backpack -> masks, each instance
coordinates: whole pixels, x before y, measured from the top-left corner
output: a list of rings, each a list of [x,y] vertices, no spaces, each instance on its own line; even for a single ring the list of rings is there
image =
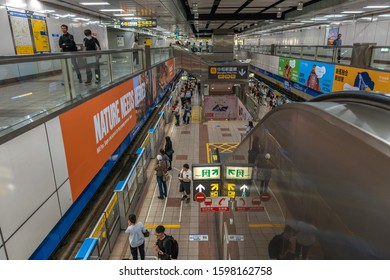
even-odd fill
[[[86,50],[97,50],[97,42],[96,38],[92,37],[93,38],[89,40],[88,38],[84,38],[84,44],[86,48]]]
[[[171,236],[167,235],[166,238],[167,241],[164,242],[172,242],[172,252],[171,259],[176,259],[178,258],[179,250],[179,246],[177,240],[175,240],[173,236]]]
[[[277,259],[279,256],[281,252],[280,251],[281,243],[283,242],[282,240],[282,236],[280,235],[275,235],[270,242],[268,246],[268,252],[270,259]]]

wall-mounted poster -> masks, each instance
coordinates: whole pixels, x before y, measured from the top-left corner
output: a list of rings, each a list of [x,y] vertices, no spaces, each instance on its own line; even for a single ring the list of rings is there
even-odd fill
[[[304,85],[309,88],[320,92],[327,93],[332,91],[333,79],[335,66],[334,65],[318,62],[302,60],[301,59],[300,64],[299,78],[298,83]]]
[[[48,33],[47,31],[46,18],[42,16],[32,15],[30,20],[33,32],[33,35],[35,47],[35,52],[50,52],[50,47]]]
[[[298,82],[299,71],[300,67],[300,60],[298,59],[284,57],[280,57],[279,60],[278,75],[290,81]]]
[[[34,54],[33,46],[30,33],[30,29],[27,14],[20,12],[12,11],[8,11],[8,13],[11,25],[12,32],[16,53],[17,54]]]
[[[360,91],[358,90],[367,91],[376,91],[386,93],[390,93],[390,73],[386,72],[376,71],[358,68],[349,67],[345,66],[337,65],[335,70],[333,86],[333,91],[340,91],[347,90]]]
[[[329,45],[333,45],[334,40],[336,40],[339,33],[339,28],[332,28],[328,30],[327,40],[326,44]]]
[[[117,46],[120,47],[124,47],[125,45],[124,35],[117,35]]]
[[[205,115],[207,119],[237,119],[237,96],[232,95],[228,96],[224,95],[222,96],[205,96],[204,108]]]

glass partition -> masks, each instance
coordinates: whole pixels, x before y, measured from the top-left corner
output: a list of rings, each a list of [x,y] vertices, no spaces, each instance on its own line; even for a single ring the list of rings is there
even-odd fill
[[[302,53],[301,58],[306,59],[312,60],[316,60],[315,55],[316,51],[316,47],[314,46],[302,46]]]
[[[325,46],[323,47],[319,46],[318,48],[317,46],[317,52],[316,56],[318,61],[329,62],[333,62],[333,57],[335,48],[333,47],[329,47]]]
[[[2,113],[0,117],[0,136],[4,135],[28,124],[42,117],[71,104],[74,100],[95,94],[98,90],[120,79],[131,76],[145,68],[143,64],[144,49],[137,50],[111,50],[95,52],[82,52],[16,56],[4,56],[0,58],[0,84],[2,88],[0,98],[0,109]],[[155,64],[165,61],[173,56],[173,48],[152,49],[153,57]]]
[[[374,47],[373,49],[371,63],[371,67],[376,68],[382,70],[390,71],[390,47]]]

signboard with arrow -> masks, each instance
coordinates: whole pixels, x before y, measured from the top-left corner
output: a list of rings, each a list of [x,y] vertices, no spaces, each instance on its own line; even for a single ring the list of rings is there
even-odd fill
[[[249,71],[248,66],[219,65],[221,66],[209,66],[208,80],[209,79],[227,80],[238,79],[248,79],[248,77]]]
[[[217,197],[215,198],[206,198],[206,200],[204,202],[200,203],[201,211],[202,212],[230,212],[229,203],[230,198],[226,197]]]

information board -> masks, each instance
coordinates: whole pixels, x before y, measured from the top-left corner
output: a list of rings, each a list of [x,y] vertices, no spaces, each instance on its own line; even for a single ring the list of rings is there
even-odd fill
[[[41,16],[32,15],[30,20],[33,32],[33,36],[35,47],[35,52],[50,52],[50,47],[48,33],[47,31],[46,18]]]
[[[12,32],[15,48],[16,54],[34,54],[33,46],[30,33],[30,29],[27,14],[20,12],[12,11],[8,11],[8,13],[11,25]]]
[[[249,71],[248,66],[234,66],[232,65],[228,66],[222,65],[220,66],[209,66],[208,78],[211,79],[225,80],[240,79],[248,79],[248,77]]]
[[[123,28],[153,28],[157,27],[157,20],[155,19],[146,19],[142,20],[132,20],[122,21],[120,22],[120,26]]]

